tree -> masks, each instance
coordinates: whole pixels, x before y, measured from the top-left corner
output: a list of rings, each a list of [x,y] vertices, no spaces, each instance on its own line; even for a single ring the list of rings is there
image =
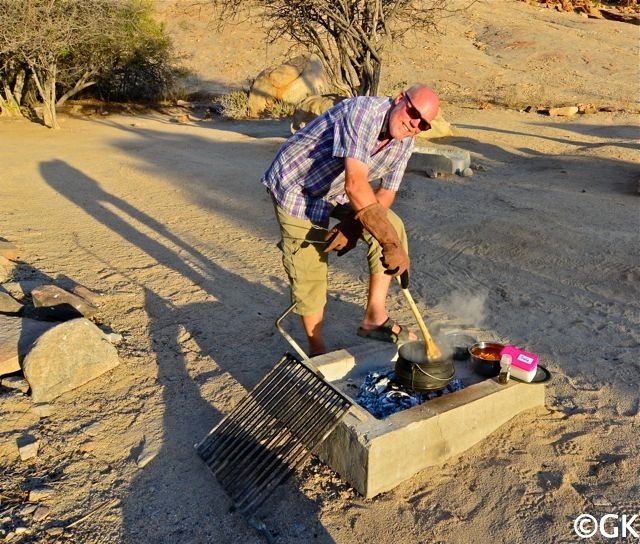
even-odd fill
[[[20,105],[21,94],[27,80],[32,81],[43,106],[43,122],[49,127],[58,128],[56,108],[84,89],[96,84],[100,76],[110,72],[141,54],[139,49],[155,39],[164,54],[168,53],[167,39],[161,26],[151,20],[151,3],[143,0],[0,0],[0,77],[2,81],[0,104],[3,114],[15,114]]]
[[[319,56],[330,80],[337,90],[348,95],[372,95],[378,92],[384,50],[391,42],[400,41],[412,30],[437,29],[436,24],[446,9],[446,0],[204,0],[218,7],[220,20],[227,20],[230,15],[238,15],[243,8],[259,7],[258,16],[266,23],[271,41],[284,36]]]

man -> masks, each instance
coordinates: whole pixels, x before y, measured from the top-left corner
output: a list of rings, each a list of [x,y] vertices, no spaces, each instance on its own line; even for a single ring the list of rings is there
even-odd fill
[[[297,132],[284,143],[262,179],[273,199],[282,237],[283,263],[290,282],[294,312],[300,315],[309,345],[309,354],[313,356],[326,352],[322,329],[326,301],[328,252],[337,250],[339,256],[353,248],[361,236],[370,245],[367,257],[370,271],[368,298],[364,316],[357,335],[378,340],[400,343],[415,339],[415,335],[390,319],[386,307],[386,298],[392,276],[400,276],[408,283],[409,260],[406,233],[401,219],[390,210],[413,148],[413,136],[429,128],[438,111],[439,101],[434,91],[423,85],[414,85],[393,99],[386,97],[356,97],[340,102]],[[327,233],[331,215],[343,221]],[[375,191],[369,182],[381,180]]]

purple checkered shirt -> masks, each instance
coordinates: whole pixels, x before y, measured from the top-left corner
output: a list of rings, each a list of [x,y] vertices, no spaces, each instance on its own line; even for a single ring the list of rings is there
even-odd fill
[[[397,192],[413,147],[413,138],[393,139],[380,151],[374,154],[379,142],[378,137],[385,126],[386,117],[394,101],[386,97],[357,97],[345,100],[328,110],[291,136],[282,146],[261,181],[269,190],[280,207],[292,216],[322,223],[327,221],[332,208],[337,204],[349,203],[345,190],[344,158],[351,157],[369,165],[369,181],[381,179],[381,187]]]

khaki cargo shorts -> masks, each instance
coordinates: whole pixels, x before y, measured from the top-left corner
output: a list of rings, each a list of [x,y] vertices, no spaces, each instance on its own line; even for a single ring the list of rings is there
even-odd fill
[[[314,314],[323,309],[327,300],[328,254],[324,253],[325,244],[324,239],[328,231],[328,224],[314,223],[309,220],[296,218],[288,214],[274,202],[274,206],[282,238],[279,246],[283,254],[283,264],[290,283],[292,300],[296,305],[294,313],[305,316]],[[362,238],[368,245],[367,257],[370,273],[380,273],[384,271],[381,261],[382,251],[377,241],[365,230]],[[393,211],[389,210],[387,216],[397,232],[404,249],[408,250],[406,233],[403,222]]]

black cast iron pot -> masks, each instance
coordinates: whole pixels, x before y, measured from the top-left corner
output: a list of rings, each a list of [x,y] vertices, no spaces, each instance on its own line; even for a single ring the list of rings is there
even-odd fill
[[[404,386],[414,391],[423,392],[443,389],[453,380],[455,373],[452,357],[444,358],[436,361],[428,360],[426,356],[426,349],[424,341],[412,341],[404,344],[399,347],[397,360],[395,366],[395,373],[397,381]]]

